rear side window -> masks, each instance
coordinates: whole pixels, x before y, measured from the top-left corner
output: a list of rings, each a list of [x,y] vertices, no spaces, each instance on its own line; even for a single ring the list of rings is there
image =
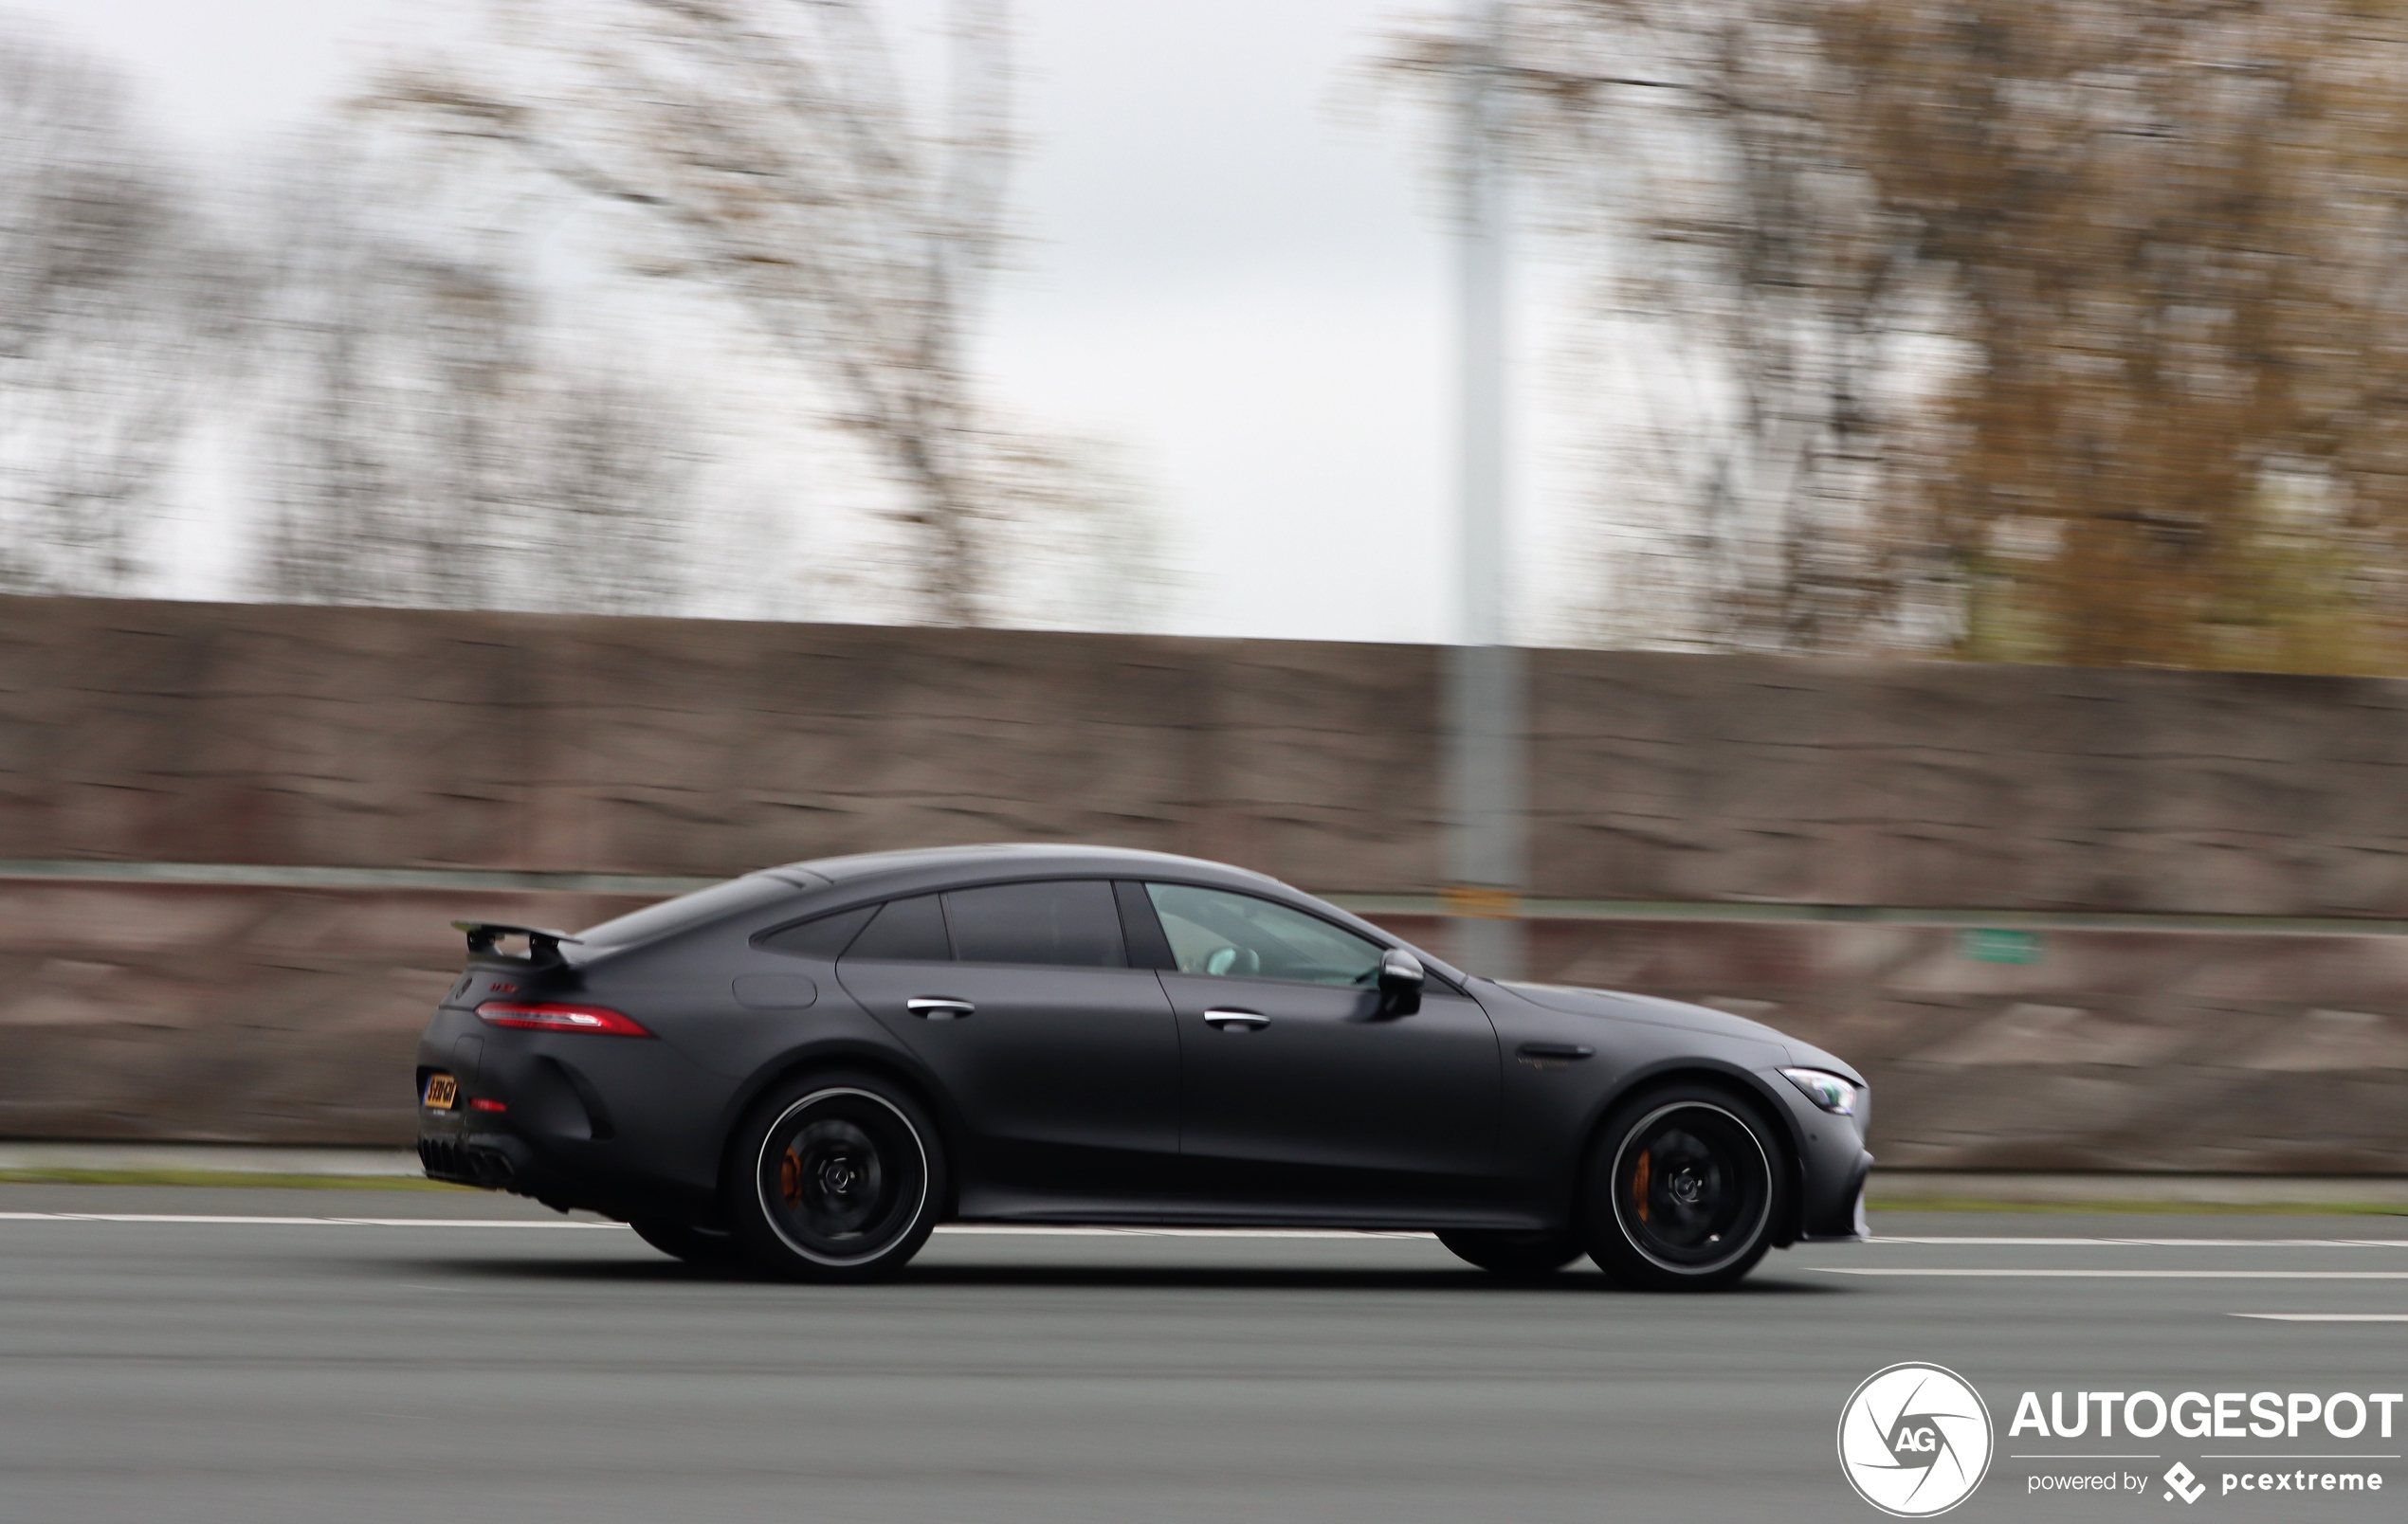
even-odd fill
[[[943,896],[946,921],[950,926],[955,955],[962,962],[1112,968],[1127,967],[1120,918],[1110,884],[1100,880],[1011,884],[950,892]]]
[[[887,961],[950,961],[951,954],[938,895],[930,894],[885,902],[846,952],[846,957]]]
[[[765,949],[794,955],[829,960],[836,960],[880,907],[866,906],[824,916],[778,931],[761,938],[757,945]]]

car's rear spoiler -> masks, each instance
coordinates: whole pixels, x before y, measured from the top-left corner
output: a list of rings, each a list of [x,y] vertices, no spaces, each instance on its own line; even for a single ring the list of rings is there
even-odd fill
[[[506,923],[464,920],[451,922],[454,928],[465,933],[468,951],[473,954],[494,953],[498,938],[507,935],[525,935],[529,940],[529,960],[540,963],[558,961],[560,943],[580,943],[581,938],[557,931]]]

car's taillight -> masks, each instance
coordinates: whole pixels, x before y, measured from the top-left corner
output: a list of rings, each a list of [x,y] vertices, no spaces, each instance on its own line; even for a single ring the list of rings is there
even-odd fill
[[[546,1031],[575,1032],[649,1038],[655,1035],[626,1015],[609,1008],[590,1006],[487,1001],[477,1007],[476,1015],[486,1024],[506,1027]]]

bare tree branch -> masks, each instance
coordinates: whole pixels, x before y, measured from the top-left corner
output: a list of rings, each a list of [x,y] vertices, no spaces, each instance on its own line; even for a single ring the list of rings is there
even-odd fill
[[[869,9],[856,0],[627,0],[572,14],[538,0],[520,13],[524,58],[557,68],[554,82],[506,87],[425,72],[388,81],[377,100],[437,125],[507,145],[546,174],[598,199],[639,209],[682,245],[689,267],[729,293],[784,350],[829,379],[842,398],[837,421],[871,441],[906,496],[895,516],[918,539],[917,591],[930,618],[960,625],[978,619],[987,574],[978,526],[994,510],[976,477],[974,440],[982,430],[962,348],[1002,239],[1003,184],[1010,160],[1008,37],[1001,0],[956,0],[950,108],[941,136],[917,127]]]

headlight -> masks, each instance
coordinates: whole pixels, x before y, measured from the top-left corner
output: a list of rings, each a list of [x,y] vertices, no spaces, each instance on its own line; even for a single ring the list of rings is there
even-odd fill
[[[1835,1115],[1853,1116],[1861,1089],[1852,1082],[1824,1071],[1803,1068],[1788,1068],[1779,1072],[1820,1108]]]

